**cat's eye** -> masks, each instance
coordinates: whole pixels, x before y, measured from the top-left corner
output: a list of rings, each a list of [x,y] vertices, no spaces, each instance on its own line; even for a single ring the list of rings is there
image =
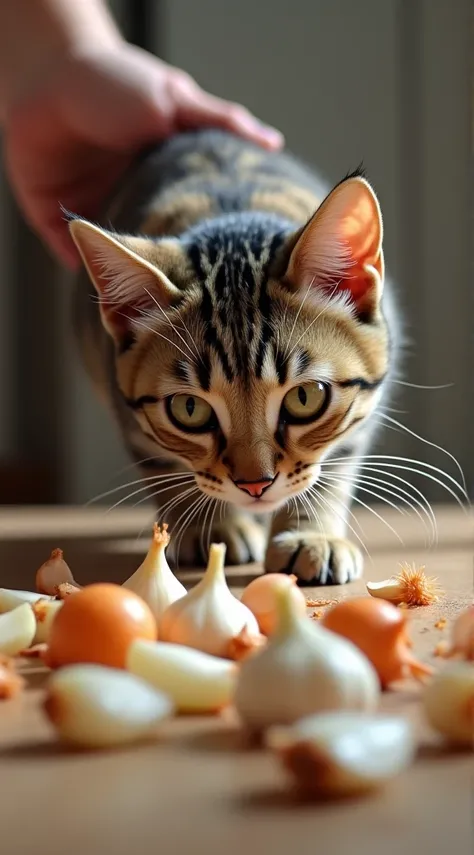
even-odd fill
[[[209,403],[203,399],[197,396],[185,394],[177,394],[167,399],[167,408],[170,419],[177,427],[183,430],[194,432],[202,432],[214,429],[217,423],[215,414]]]
[[[282,407],[282,413],[284,421],[291,424],[302,424],[312,421],[317,417],[321,416],[326,409],[329,403],[329,389],[327,385],[318,381],[313,381],[293,387],[284,397]]]

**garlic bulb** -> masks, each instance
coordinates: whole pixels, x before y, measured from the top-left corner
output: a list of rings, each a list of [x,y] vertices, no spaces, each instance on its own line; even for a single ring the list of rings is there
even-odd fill
[[[235,685],[237,667],[235,663],[177,644],[136,640],[130,645],[126,663],[127,670],[151,683],[156,688],[166,693],[173,701],[179,713],[215,713],[230,704]]]
[[[422,698],[425,714],[431,726],[451,743],[468,746],[474,748],[474,668],[471,662],[457,662],[448,665],[437,673],[431,680],[424,690]]]
[[[33,642],[37,627],[35,618],[31,606],[27,603],[18,606],[12,610],[0,616],[0,653],[10,656],[16,656],[24,649],[29,647]]]
[[[172,603],[186,595],[186,589],[171,571],[165,556],[165,551],[170,539],[167,530],[167,524],[163,525],[162,531],[156,522],[153,529],[153,538],[147,554],[143,562],[131,577],[122,585],[140,596],[150,608],[155,618],[159,622],[164,612]]]
[[[306,795],[323,796],[348,796],[375,790],[405,770],[414,760],[416,745],[412,727],[408,721],[402,718],[389,715],[377,715],[354,711],[341,711],[314,715],[298,721],[292,726],[270,728],[266,736],[266,744],[274,750],[294,779],[298,789]]]
[[[245,627],[250,635],[260,636],[257,620],[252,612],[233,595],[228,587],[224,571],[225,544],[211,544],[208,566],[202,579],[183,597],[171,605],[162,616],[159,631],[159,636],[161,640],[188,646],[219,657],[227,657],[230,641],[240,634]]]
[[[62,550],[58,548],[52,551],[50,557],[41,565],[36,574],[36,586],[39,593],[50,595],[56,595],[57,587],[62,583],[69,583],[77,587],[81,587],[75,581],[72,573],[68,565],[64,559]]]
[[[87,748],[99,748],[137,742],[155,735],[157,725],[170,716],[174,710],[171,700],[138,678],[123,671],[92,664],[67,666],[61,669],[50,678],[44,703],[44,711],[64,742]]]
[[[380,696],[380,685],[376,671],[368,660],[353,643],[320,626],[305,616],[301,616],[288,587],[277,592],[279,618],[276,629],[261,652],[257,652],[241,663],[234,699],[234,703],[242,720],[250,729],[257,732],[274,724],[289,724],[305,716],[319,712],[342,709],[375,710]]]

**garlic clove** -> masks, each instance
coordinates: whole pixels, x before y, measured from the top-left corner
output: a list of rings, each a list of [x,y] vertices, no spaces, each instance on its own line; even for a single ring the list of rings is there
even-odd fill
[[[130,672],[146,680],[173,699],[177,711],[184,713],[195,713],[216,712],[229,705],[233,694],[238,666],[234,663],[179,644],[137,640],[132,643],[129,649],[126,666]]]
[[[104,748],[137,742],[149,738],[155,734],[158,725],[173,713],[173,704],[167,696],[159,692],[137,677],[124,671],[97,665],[68,665],[50,677],[43,709],[62,740],[73,745],[89,748]]]
[[[279,621],[265,648],[241,662],[233,701],[241,719],[248,729],[257,733],[275,724],[290,724],[305,716],[330,710],[353,709],[372,711],[376,708],[380,697],[380,683],[374,667],[355,645],[300,614],[291,596],[290,590],[286,588],[277,592]]]
[[[462,746],[468,746],[474,749],[474,668],[471,662],[462,661],[449,664],[437,673],[425,688],[422,698],[425,715],[433,729],[446,738],[449,742]]]
[[[274,630],[277,620],[277,609],[275,592],[283,587],[289,587],[296,606],[302,615],[306,613],[306,598],[301,590],[297,585],[297,578],[294,574],[289,576],[279,573],[268,573],[255,578],[246,586],[241,597],[241,602],[248,607],[255,616],[258,622],[260,630],[264,635],[270,635]]]
[[[150,608],[155,618],[159,622],[163,614],[172,603],[186,595],[186,589],[173,573],[166,559],[165,551],[170,539],[167,530],[167,524],[163,525],[162,529],[155,523],[153,530],[153,537],[147,554],[141,565],[127,581],[122,585],[140,596]]]
[[[34,640],[34,644],[40,644],[47,643],[52,624],[58,612],[63,606],[62,600],[58,600],[45,598],[41,598],[31,606],[36,622],[36,630]]]
[[[421,606],[432,605],[438,601],[442,592],[435,577],[427,577],[424,566],[418,567],[406,563],[401,565],[401,569],[398,574],[382,582],[368,582],[366,586],[368,593],[372,596],[388,600],[396,605],[415,606]]]
[[[35,637],[36,629],[36,621],[31,606],[27,603],[23,603],[12,610],[0,616],[0,653],[10,656],[14,656],[18,655],[20,651],[31,646]]]
[[[186,595],[169,606],[162,617],[159,629],[159,636],[161,640],[184,645],[218,657],[228,656],[229,643],[246,627],[249,634],[256,636],[260,635],[257,621],[251,611],[232,594],[227,584],[224,570],[225,544],[211,544],[208,565],[203,577]]]
[[[366,585],[366,589],[371,596],[387,600],[395,604],[399,604],[403,602],[404,598],[404,592],[399,582],[393,579],[388,579],[381,582],[368,582]]]
[[[58,586],[62,583],[70,583],[76,587],[80,587],[75,581],[71,571],[63,556],[63,551],[60,549],[54,549],[51,553],[50,557],[41,565],[36,574],[36,586],[39,593],[51,595],[56,595]]]
[[[382,786],[405,770],[414,760],[416,745],[413,730],[409,722],[403,718],[389,715],[376,715],[354,711],[345,711],[319,714],[298,721],[292,726],[271,728],[266,735],[266,743],[280,758],[284,766],[291,774],[299,790],[307,795],[322,796],[350,796],[372,791]]]
[[[44,595],[36,592],[27,591],[3,588],[0,588],[0,614],[2,614],[12,610],[20,605],[27,603],[32,604],[45,597]]]

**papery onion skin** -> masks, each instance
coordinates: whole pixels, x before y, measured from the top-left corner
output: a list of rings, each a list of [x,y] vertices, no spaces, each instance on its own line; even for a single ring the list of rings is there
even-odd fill
[[[77,593],[65,599],[52,624],[48,640],[47,664],[52,668],[79,663],[93,663],[118,668],[125,668],[126,657],[130,643],[136,639],[157,640],[157,623],[147,604],[134,593],[112,583],[98,583],[87,586]]]

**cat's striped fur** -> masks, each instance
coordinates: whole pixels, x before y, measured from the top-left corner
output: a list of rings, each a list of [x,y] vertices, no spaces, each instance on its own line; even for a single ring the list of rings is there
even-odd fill
[[[131,456],[149,472],[191,471],[201,492],[224,503],[209,537],[226,542],[228,563],[265,558],[266,569],[296,573],[305,583],[344,582],[360,574],[362,563],[359,550],[345,535],[357,465],[351,458],[366,452],[375,435],[377,406],[386,398],[391,372],[395,369],[398,353],[398,317],[384,273],[380,212],[373,191],[359,173],[347,177],[330,194],[316,175],[285,153],[270,153],[221,131],[199,131],[176,136],[142,158],[111,202],[99,226],[72,216],[70,228],[88,271],[78,283],[74,313],[84,361],[100,393],[113,408]],[[193,419],[198,405],[214,414],[204,432],[183,430],[173,414],[179,395],[190,396]],[[169,524],[186,521],[198,493],[179,494],[191,485],[170,486],[165,499],[177,498],[164,515]],[[309,394],[322,397],[318,417],[294,424],[282,399],[295,390],[304,413]],[[200,515],[187,526],[181,546],[180,563],[200,563]],[[344,456],[338,483],[322,485],[325,460]],[[265,481],[267,488],[260,498],[248,494],[246,484]],[[91,299],[91,279],[98,293]],[[268,528],[269,511],[277,510]]]

